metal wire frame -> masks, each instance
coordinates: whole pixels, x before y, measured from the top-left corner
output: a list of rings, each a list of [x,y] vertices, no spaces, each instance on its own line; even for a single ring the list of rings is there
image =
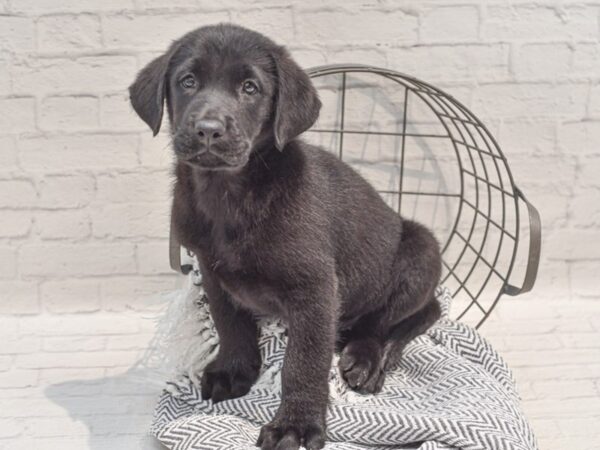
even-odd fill
[[[312,128],[309,133],[333,133],[339,135],[338,156],[344,160],[344,134],[391,136],[401,137],[398,190],[378,190],[382,194],[394,194],[398,196],[398,213],[402,211],[402,196],[432,196],[459,199],[458,208],[452,229],[442,247],[443,264],[445,271],[442,281],[443,285],[454,281],[453,297],[465,296],[468,304],[458,315],[458,319],[463,318],[475,306],[479,312],[475,325],[479,327],[489,316],[503,294],[517,295],[531,289],[535,281],[539,260],[541,233],[539,215],[515,184],[506,159],[496,141],[483,123],[462,104],[448,94],[433,86],[417,79],[394,71],[363,65],[341,65],[319,66],[306,71],[312,77],[341,76],[339,128],[327,129]],[[404,87],[404,100],[401,132],[394,132],[345,129],[347,76],[353,73],[368,73],[386,78]],[[447,139],[454,149],[459,173],[460,192],[423,192],[404,189],[405,154],[407,153],[406,138],[412,136],[424,139]],[[413,96],[423,102],[437,118],[446,134],[423,134],[407,132],[409,100]],[[520,236],[520,199],[527,206],[530,226],[530,240],[528,260],[524,281],[520,288],[508,283],[515,263]],[[490,262],[484,255],[484,249],[492,235],[498,236],[497,248]],[[494,290],[489,283],[493,276],[501,281],[501,287]],[[477,278],[474,274],[482,266],[486,272],[485,276]],[[475,233],[476,227],[483,220],[483,235]],[[468,251],[475,255],[475,260],[471,262],[464,258]],[[501,211],[501,220],[494,220],[492,211]],[[461,265],[470,264],[466,274],[460,272]],[[510,208],[515,220],[507,221],[507,213]],[[508,250],[508,254],[503,254],[504,264],[499,264],[503,248]],[[500,196],[501,201],[494,203],[493,191]],[[457,246],[459,251],[449,251],[450,246]],[[472,221],[466,217],[469,209],[472,213]],[[483,303],[484,296],[492,301]]]

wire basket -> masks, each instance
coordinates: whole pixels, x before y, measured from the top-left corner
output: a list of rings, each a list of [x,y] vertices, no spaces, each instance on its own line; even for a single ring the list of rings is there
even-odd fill
[[[303,137],[335,153],[370,181],[388,204],[404,217],[414,219],[432,228],[441,244],[443,263],[442,283],[451,290],[453,297],[453,317],[478,327],[485,321],[503,294],[516,295],[529,291],[533,287],[539,263],[541,235],[539,214],[516,186],[506,160],[494,138],[478,118],[452,96],[429,84],[394,71],[369,66],[340,64],[316,67],[307,70],[319,92],[323,105],[318,122]],[[529,222],[529,245],[521,288],[509,283],[516,262],[523,226],[520,221],[520,200],[526,206]],[[190,264],[181,265],[180,247],[171,234],[170,260],[173,270],[188,273],[192,268]]]

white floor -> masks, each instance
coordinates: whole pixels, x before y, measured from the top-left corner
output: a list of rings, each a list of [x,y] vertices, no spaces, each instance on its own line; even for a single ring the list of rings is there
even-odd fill
[[[0,320],[0,449],[26,449],[116,449],[157,448],[144,434],[150,422],[155,399],[161,387],[151,373],[130,369],[144,352],[153,334],[155,323],[150,315],[130,312],[34,316],[2,316]],[[533,426],[541,449],[600,449],[600,307],[600,303],[592,300],[564,302],[505,298],[481,331],[504,356],[514,371],[523,400],[523,407]]]

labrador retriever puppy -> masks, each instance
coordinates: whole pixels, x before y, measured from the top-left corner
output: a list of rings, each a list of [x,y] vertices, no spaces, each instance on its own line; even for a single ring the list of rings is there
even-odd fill
[[[334,351],[341,351],[338,368],[349,387],[364,394],[381,391],[386,371],[397,363],[407,342],[427,329],[441,314],[433,295],[441,272],[440,246],[430,231],[413,221],[405,220],[388,207],[372,186],[353,169],[328,152],[297,138],[317,120],[321,104],[308,75],[292,60],[286,49],[260,34],[229,23],[203,27],[185,35],[143,69],[129,89],[133,109],[157,134],[166,103],[176,161],[174,166],[173,215],[174,231],[181,244],[197,254],[210,309],[220,340],[218,356],[205,369],[201,382],[202,397],[217,402],[245,395],[257,379],[261,366],[257,315],[278,316],[286,326],[288,338],[282,373],[282,401],[272,421],[262,427],[257,443],[262,449],[318,449],[324,446],[329,371]]]

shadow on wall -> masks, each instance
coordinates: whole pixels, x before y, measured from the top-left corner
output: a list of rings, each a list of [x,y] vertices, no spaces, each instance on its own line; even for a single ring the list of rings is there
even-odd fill
[[[46,397],[66,410],[73,421],[84,423],[89,432],[88,448],[92,450],[102,450],[118,448],[159,450],[166,448],[156,439],[148,433],[156,400],[162,388],[154,382],[150,381],[152,377],[150,370],[134,368],[123,374],[89,380],[74,380],[52,385],[45,389]]]
[[[92,450],[121,449],[131,449],[156,450],[165,448],[159,441],[149,434],[156,403],[165,385],[165,381],[171,379],[181,366],[182,361],[193,361],[198,354],[187,350],[203,347],[198,345],[197,319],[193,313],[196,309],[195,302],[200,292],[193,284],[191,277],[187,277],[185,288],[162,293],[162,302],[165,307],[155,318],[154,334],[140,358],[124,373],[95,379],[75,380],[55,384],[46,388],[44,392],[47,398],[65,409],[73,421],[84,423],[89,432],[88,448]]]

